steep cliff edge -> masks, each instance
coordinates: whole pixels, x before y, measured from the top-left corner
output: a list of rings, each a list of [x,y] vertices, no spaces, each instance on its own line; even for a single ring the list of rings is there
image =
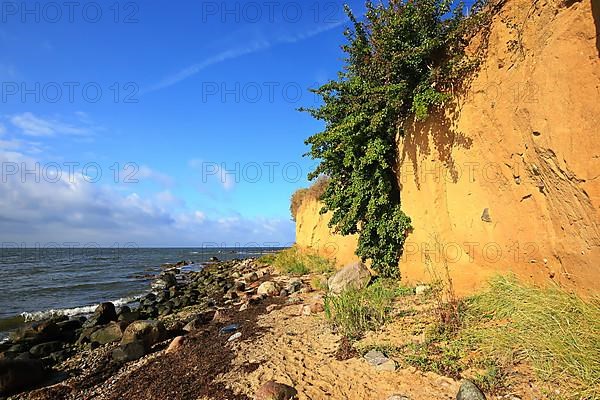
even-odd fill
[[[405,137],[398,140],[401,191],[403,208],[413,221],[414,229],[408,238],[400,267],[403,278],[411,283],[429,280],[429,269],[448,265],[458,292],[466,293],[476,289],[492,274],[512,271],[524,278],[540,282],[550,279],[585,291],[598,288],[600,277],[600,15],[598,0],[553,1],[509,0],[504,3],[494,17],[488,35],[474,38],[473,47],[487,39],[486,53],[479,71],[443,115],[432,117],[424,123],[415,123]],[[301,205],[296,216],[297,244],[335,258],[339,265],[355,260],[356,238],[335,236],[327,226],[329,217],[318,213],[320,206],[315,200],[307,199]]]

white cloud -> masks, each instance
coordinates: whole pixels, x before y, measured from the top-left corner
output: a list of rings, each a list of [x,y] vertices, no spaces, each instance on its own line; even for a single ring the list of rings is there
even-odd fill
[[[199,171],[201,176],[201,180],[203,184],[207,183],[209,181],[215,181],[226,190],[230,190],[233,189],[236,183],[236,179],[239,179],[239,171],[231,170],[233,171],[228,171],[225,165],[212,162],[205,162],[199,159],[192,159],[187,162],[189,166]]]
[[[196,222],[201,223],[205,221],[206,220],[206,216],[203,212],[199,211],[195,211],[194,214],[194,215]]]
[[[157,193],[154,197],[159,205],[164,208],[175,206],[183,206],[184,202],[168,190]]]
[[[139,170],[135,174],[134,179],[137,179],[141,181],[145,179],[153,180],[154,181],[165,187],[169,187],[173,186],[174,182],[173,178],[170,176],[161,172],[154,170],[147,166],[143,165],[139,167]]]
[[[45,119],[37,116],[30,112],[27,112],[10,117],[10,121],[12,125],[20,130],[22,134],[30,136],[41,137],[49,137],[59,135],[75,135],[82,136],[89,135],[92,131],[87,127],[79,127],[53,119]]]
[[[234,174],[226,171],[226,170],[221,167],[218,167],[218,177],[219,181],[223,187],[227,190],[230,190],[234,188],[236,178]]]
[[[266,50],[281,44],[293,44],[313,37],[340,26],[345,22],[341,21],[340,22],[319,27],[302,33],[283,35],[274,40],[256,40],[243,47],[238,47],[225,50],[198,63],[189,66],[172,75],[166,77],[156,84],[145,90],[145,92],[151,92],[169,87],[197,74],[201,71],[210,66],[251,54]]]
[[[0,150],[16,150],[21,148],[23,144],[21,141],[12,139],[10,140],[0,140]]]
[[[163,79],[158,83],[146,90],[146,92],[150,92],[162,89],[171,86],[192,76],[197,74],[202,70],[208,67],[219,63],[263,50],[267,49],[272,46],[269,42],[263,41],[257,41],[244,48],[229,49],[206,59],[199,63],[187,67],[174,74]]]
[[[294,225],[288,219],[248,218],[238,215],[222,217],[210,216],[198,209],[188,209],[183,201],[169,191],[162,191],[149,196],[136,193],[121,193],[117,188],[87,181],[85,176],[78,173],[72,176],[64,174],[57,180],[54,175],[42,176],[37,183],[33,175],[21,176],[20,169],[24,162],[28,169],[39,160],[15,151],[0,151],[0,165],[13,165],[18,168],[16,174],[3,173],[0,194],[0,240],[4,243],[24,243],[28,245],[71,242],[82,244],[96,243],[103,246],[111,246],[116,243],[134,243],[140,246],[200,246],[204,243],[217,243],[224,246],[235,246],[241,243],[278,243],[288,246],[294,239]]]

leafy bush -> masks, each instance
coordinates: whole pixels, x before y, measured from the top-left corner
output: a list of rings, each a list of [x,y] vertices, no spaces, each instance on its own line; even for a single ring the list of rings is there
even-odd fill
[[[464,48],[468,42],[465,38],[470,19],[462,14],[463,4],[454,5],[452,0],[392,0],[374,5],[369,0],[364,20],[360,21],[346,8],[353,27],[345,32],[348,43],[342,47],[348,56],[337,80],[329,82],[313,91],[322,97],[323,106],[306,110],[314,117],[325,122],[325,130],[308,138],[306,144],[310,146],[309,156],[321,162],[309,176],[309,180],[323,174],[331,180],[322,197],[324,204],[323,212],[332,211],[330,226],[342,235],[359,234],[357,253],[364,261],[371,259],[373,269],[386,277],[399,277],[398,264],[407,234],[411,228],[411,219],[402,211],[398,176],[397,136],[405,134],[404,127],[411,117],[426,118],[431,109],[444,105],[453,82],[462,77],[473,64],[465,57]]]
[[[309,273],[326,273],[331,272],[334,268],[333,262],[317,254],[307,250],[303,251],[294,246],[278,253],[272,264],[279,272],[297,276],[305,275]]]
[[[396,296],[396,289],[385,284],[382,280],[378,281],[362,290],[350,289],[337,296],[327,296],[325,300],[325,309],[326,315],[332,324],[341,334],[350,339],[359,339],[366,331],[376,329],[383,325],[390,317],[393,301]]]

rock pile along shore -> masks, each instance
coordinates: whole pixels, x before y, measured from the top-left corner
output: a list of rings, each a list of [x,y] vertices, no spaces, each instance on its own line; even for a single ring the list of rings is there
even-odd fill
[[[54,384],[72,377],[75,371],[87,370],[96,374],[106,370],[104,374],[108,376],[126,364],[165,347],[174,338],[178,338],[203,328],[208,323],[219,318],[226,309],[243,310],[272,296],[287,296],[303,289],[303,283],[298,278],[283,284],[269,281],[270,267],[257,263],[255,259],[211,262],[197,272],[182,272],[181,268],[193,263],[186,261],[162,265],[163,271],[152,284],[153,290],[138,299],[136,307],[123,306],[119,310],[111,303],[101,303],[90,317],[70,317],[62,316],[32,323],[11,333],[9,341],[0,345],[0,396],[12,395],[29,390]],[[219,333],[230,335],[232,341],[239,338],[238,325],[224,326]],[[98,359],[97,354],[104,354],[103,360]]]

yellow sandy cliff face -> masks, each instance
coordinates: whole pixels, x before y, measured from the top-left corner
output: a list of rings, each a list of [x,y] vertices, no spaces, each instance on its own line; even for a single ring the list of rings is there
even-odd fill
[[[410,283],[429,280],[428,266],[440,267],[447,263],[459,294],[477,290],[490,275],[512,271],[524,278],[539,282],[551,279],[584,292],[598,287],[600,280],[600,82],[600,5],[591,0],[568,2],[556,0],[550,1],[509,0],[493,19],[482,66],[465,91],[445,113],[421,123],[414,123],[406,136],[398,141],[403,208],[413,221],[414,231],[409,235],[400,268],[403,278]],[[306,200],[297,213],[297,245],[318,249],[322,254],[334,257],[339,265],[355,260],[356,238],[335,236],[327,226],[328,216],[318,214],[320,207],[315,200]],[[474,49],[484,38],[479,36],[473,42]]]
[[[357,240],[356,236],[343,236],[334,234],[328,226],[330,215],[328,214],[321,215],[319,212],[323,205],[311,197],[307,197],[302,203],[296,214],[296,244],[301,248],[314,250],[319,254],[334,260],[339,267],[351,262],[360,260],[355,254]]]

